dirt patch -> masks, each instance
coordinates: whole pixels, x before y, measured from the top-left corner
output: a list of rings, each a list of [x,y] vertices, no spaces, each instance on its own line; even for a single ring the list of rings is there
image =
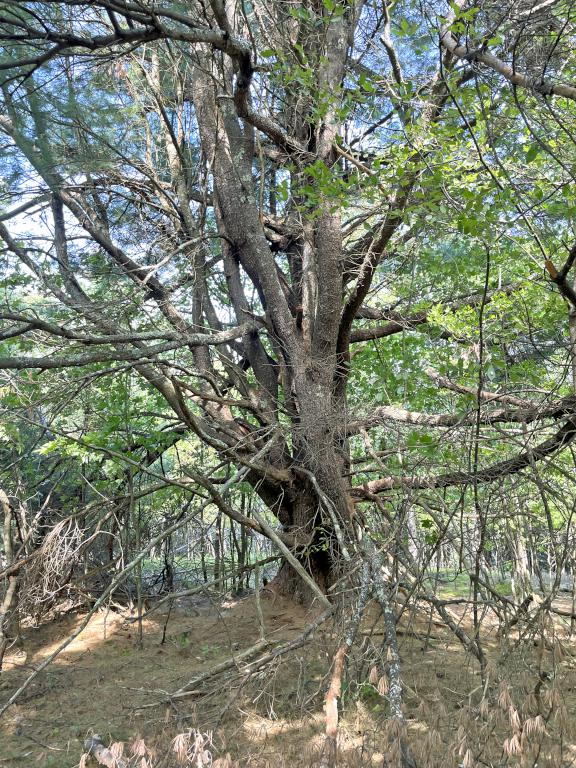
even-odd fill
[[[314,765],[322,747],[323,722],[322,701],[331,660],[339,635],[337,622],[323,625],[309,644],[255,672],[248,680],[238,668],[200,686],[194,694],[169,705],[141,709],[143,705],[162,700],[194,677],[252,646],[260,637],[253,596],[189,610],[180,607],[169,615],[159,612],[144,620],[144,648],[137,648],[136,628],[127,615],[103,611],[94,616],[84,631],[28,689],[0,723],[2,768],[37,765],[71,768],[79,763],[84,737],[96,731],[107,741],[131,741],[140,736],[161,753],[168,753],[173,736],[191,728],[211,732],[216,756],[228,752],[251,768]],[[525,760],[530,744],[524,739],[524,754],[516,754],[508,741],[539,713],[546,719],[539,749],[538,766],[568,765],[568,755],[575,755],[576,697],[576,643],[570,639],[566,623],[554,629],[549,640],[540,647],[531,635],[518,644],[518,632],[505,641],[497,637],[495,622],[485,617],[483,641],[489,660],[488,683],[482,683],[477,662],[465,653],[456,639],[422,610],[405,612],[398,627],[409,737],[422,766],[456,766],[468,758],[475,765],[534,765]],[[378,608],[370,606],[362,625],[358,647],[352,655],[342,697],[341,746],[342,766],[381,766],[387,746],[387,701],[382,683],[386,675],[386,653]],[[25,632],[23,648],[11,656],[0,680],[0,699],[6,699],[19,683],[77,627],[83,616],[72,615]],[[313,617],[305,609],[277,596],[261,600],[267,637],[274,645],[297,638]],[[461,610],[457,616],[469,632],[471,619]],[[489,706],[482,703],[484,690],[489,690]],[[561,763],[556,749],[560,739],[562,744]]]
[[[166,708],[139,710],[138,705],[165,697],[167,691],[177,690],[198,673],[258,641],[258,626],[253,598],[246,598],[195,610],[193,614],[180,610],[172,612],[167,623],[165,640],[162,644],[167,613],[158,613],[143,621],[144,648],[137,648],[137,625],[126,622],[129,616],[103,610],[93,617],[86,628],[65,650],[50,667],[35,680],[0,723],[2,742],[0,766],[19,766],[36,764],[66,768],[77,764],[82,751],[81,744],[88,733],[96,732],[115,740],[129,740],[139,733],[154,740]],[[72,615],[24,632],[23,647],[8,657],[0,681],[0,699],[6,699],[34,668],[54,650],[82,621],[83,615]],[[306,611],[276,598],[262,601],[265,620],[270,640],[279,641],[293,637],[306,623]],[[193,700],[180,705],[186,720],[186,709],[195,709]]]

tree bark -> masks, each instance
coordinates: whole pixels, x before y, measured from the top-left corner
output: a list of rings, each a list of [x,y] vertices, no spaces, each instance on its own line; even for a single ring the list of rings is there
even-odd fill
[[[15,614],[15,608],[17,600],[19,578],[17,572],[8,574],[6,589],[0,607],[0,672],[2,668],[4,656],[10,642],[16,639],[13,635]],[[0,488],[0,503],[3,513],[3,543],[6,569],[12,565],[14,558],[14,550],[12,532],[12,526],[13,510],[6,493]],[[18,633],[16,630],[16,638]]]

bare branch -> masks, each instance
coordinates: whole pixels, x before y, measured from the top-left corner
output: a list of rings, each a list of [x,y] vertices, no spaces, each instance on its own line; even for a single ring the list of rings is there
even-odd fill
[[[533,463],[552,456],[567,447],[576,438],[576,416],[566,422],[554,435],[533,449],[525,451],[510,459],[491,465],[475,473],[461,471],[432,477],[394,477],[380,478],[365,484],[364,489],[370,494],[375,494],[383,491],[401,488],[428,489],[467,485],[474,483],[489,483],[498,481],[506,477],[516,474]],[[353,494],[362,497],[363,486],[353,489]]]
[[[473,412],[460,414],[456,413],[433,414],[408,410],[393,406],[380,406],[375,408],[370,417],[350,422],[346,427],[346,435],[356,434],[362,429],[367,429],[384,424],[389,421],[428,427],[440,427],[449,428],[471,426],[475,423],[477,415]],[[491,410],[480,415],[480,421],[482,425],[487,425],[501,423],[519,423],[526,424],[548,418],[558,418],[576,413],[576,396],[568,396],[562,400],[546,405],[534,405],[530,407],[509,409],[502,408]]]
[[[532,80],[525,74],[519,72],[514,68],[483,48],[470,51],[467,46],[459,45],[449,29],[445,29],[440,36],[440,44],[455,57],[463,61],[480,63],[499,74],[512,84],[526,89],[543,96],[555,95],[576,101],[576,87],[567,84],[559,83],[544,79]]]

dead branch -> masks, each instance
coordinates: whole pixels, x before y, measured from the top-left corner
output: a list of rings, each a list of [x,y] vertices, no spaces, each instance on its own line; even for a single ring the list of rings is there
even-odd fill
[[[388,698],[394,727],[391,729],[391,733],[395,732],[398,738],[402,768],[415,768],[415,762],[406,739],[406,723],[402,706],[402,684],[400,674],[400,658],[396,630],[396,618],[383,576],[383,565],[381,557],[370,538],[366,536],[362,542],[362,549],[363,555],[369,565],[372,578],[372,586],[373,592],[381,607],[383,615],[387,648],[389,688]]]
[[[239,668],[239,662],[244,661],[259,653],[271,643],[265,640],[257,643],[236,656],[221,663],[191,680],[184,686],[166,698],[153,703],[142,705],[137,709],[147,709],[179,699],[200,693],[196,689],[198,685],[235,667]],[[293,640],[285,642],[260,658],[249,663],[241,671],[242,675],[248,677],[262,667],[283,655],[302,646],[308,641],[315,630],[331,616],[332,612],[332,607],[318,616],[314,621],[310,623],[300,635]]]
[[[369,564],[365,563],[363,569],[360,594],[355,610],[349,621],[343,640],[334,657],[332,674],[329,687],[325,697],[326,732],[324,765],[328,768],[335,768],[337,762],[338,712],[338,702],[341,695],[342,677],[344,673],[348,655],[356,637],[369,594],[370,568]]]
[[[276,545],[282,554],[302,579],[323,606],[329,610],[333,610],[332,604],[303,566],[292,553],[274,530],[256,510],[253,510],[253,516],[259,524],[264,532]]]
[[[84,749],[85,753],[96,760],[100,764],[109,768],[128,768],[128,762],[120,756],[116,756],[110,749],[105,746],[101,736],[95,734],[84,741]]]
[[[2,668],[3,658],[10,641],[9,632],[9,625],[14,609],[17,597],[19,579],[15,572],[8,576],[6,591],[0,605],[0,671]],[[12,526],[13,510],[8,498],[4,491],[0,488],[0,503],[3,513],[3,541],[4,551],[7,563],[10,566],[13,560],[13,549]]]
[[[238,667],[239,663],[248,659],[255,655],[269,645],[268,640],[262,640],[239,654],[217,665],[195,677],[175,692],[164,699],[137,707],[137,709],[146,709],[155,707],[179,699],[198,694],[197,687],[211,678],[219,675],[234,667]]]
[[[264,656],[250,663],[246,669],[247,673],[252,674],[263,666],[288,653],[304,645],[311,637],[314,633],[316,629],[329,619],[333,612],[331,607],[318,616],[314,621],[310,623],[298,637],[290,641],[288,641],[277,647]]]

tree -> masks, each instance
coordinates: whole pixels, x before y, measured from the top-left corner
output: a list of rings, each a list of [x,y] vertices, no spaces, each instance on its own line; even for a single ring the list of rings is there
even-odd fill
[[[25,202],[4,213],[4,222],[31,211],[43,211],[40,250],[0,225],[10,264],[51,301],[38,312],[28,286],[6,305],[7,337],[42,339],[47,353],[39,358],[14,355],[1,361],[4,369],[71,369],[93,365],[129,365],[163,397],[183,426],[232,463],[250,468],[247,479],[284,527],[284,540],[306,554],[309,570],[325,589],[340,546],[335,531],[354,537],[355,501],[393,488],[444,487],[496,480],[529,465],[528,451],[490,466],[433,478],[379,477],[360,486],[350,481],[350,446],[354,435],[389,421],[434,426],[471,425],[476,416],[412,413],[392,405],[367,414],[365,402],[350,404],[351,350],[414,327],[430,326],[434,303],[453,313],[467,307],[484,309],[492,299],[495,265],[488,265],[483,288],[479,264],[492,236],[500,239],[489,260],[514,259],[513,279],[496,297],[521,291],[528,276],[516,242],[531,254],[535,243],[543,250],[551,277],[572,302],[567,278],[576,250],[557,269],[547,255],[557,249],[567,219],[541,203],[550,194],[561,201],[572,170],[539,134],[534,116],[561,134],[560,108],[570,113],[575,93],[559,76],[573,65],[562,57],[567,40],[553,11],[510,10],[486,44],[495,12],[490,5],[452,7],[443,20],[431,20],[410,4],[328,3],[237,6],[215,2],[208,8],[123,3],[3,3],[2,33],[5,44],[2,128],[8,139],[6,193],[25,195]],[[469,296],[454,303],[454,277],[436,289],[404,272],[433,271],[438,254],[431,241],[442,219],[461,234],[446,239],[472,261],[465,278]],[[529,453],[536,459],[549,457],[574,438],[573,406],[555,403],[481,413],[477,425],[558,418],[558,408],[565,408],[561,428]],[[528,164],[542,156],[543,181],[521,171],[517,142],[524,142]],[[383,295],[420,311],[386,309]],[[486,375],[480,339],[481,393]],[[532,29],[545,30],[536,43],[528,41]],[[547,234],[561,220],[559,238]],[[514,55],[514,72],[505,61]]]
[[[0,17],[3,56],[4,211],[0,216],[5,292],[2,370],[34,372],[29,380],[8,377],[40,392],[46,378],[61,393],[136,371],[152,413],[148,438],[126,447],[131,462],[141,462],[144,447],[155,461],[169,446],[192,435],[210,450],[211,470],[187,468],[194,486],[232,520],[283,545],[284,561],[275,586],[294,595],[326,590],[362,556],[376,581],[390,555],[388,574],[413,573],[439,548],[459,509],[467,519],[462,555],[477,587],[490,557],[488,503],[514,476],[530,497],[543,498],[565,483],[576,429],[576,359],[573,222],[574,141],[573,22],[565,8],[547,3],[437,3],[344,1],[206,2],[3,2]],[[261,515],[249,518],[218,490],[223,465],[234,466],[282,527],[278,532]],[[78,428],[63,435],[110,455],[105,439],[98,447]],[[458,637],[483,661],[479,638]],[[313,580],[303,585],[299,562]],[[572,383],[560,370],[572,365]]]

